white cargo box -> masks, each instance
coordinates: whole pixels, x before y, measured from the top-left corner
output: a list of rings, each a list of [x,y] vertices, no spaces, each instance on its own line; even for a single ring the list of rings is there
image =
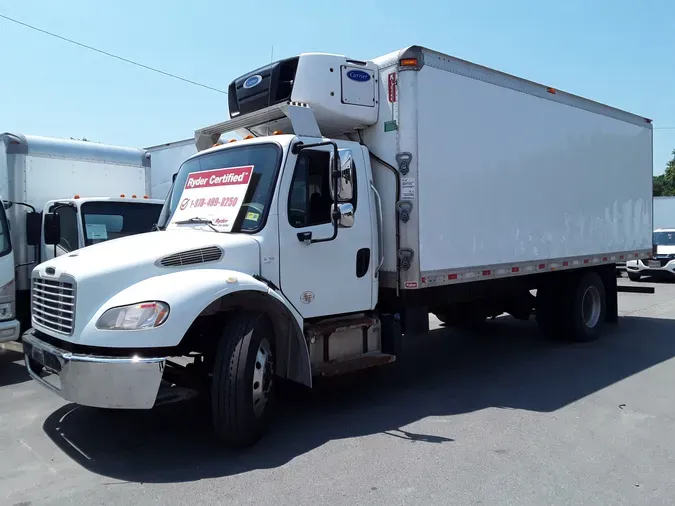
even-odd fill
[[[402,261],[401,287],[413,288],[577,267],[585,264],[610,263],[649,254],[652,244],[652,125],[648,119],[452,57],[415,46],[374,60],[379,68],[379,116],[377,124],[365,130],[363,140],[373,155],[399,170],[400,184],[398,197],[394,172],[380,163],[374,162],[374,179],[383,199],[385,242],[382,284],[395,286],[397,261]],[[407,211],[410,220],[398,222],[399,245],[396,238],[397,224],[397,209]]]

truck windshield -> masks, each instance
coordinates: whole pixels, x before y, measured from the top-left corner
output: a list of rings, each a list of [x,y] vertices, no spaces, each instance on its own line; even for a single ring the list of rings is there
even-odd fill
[[[117,238],[151,231],[153,226],[157,222],[161,208],[160,204],[137,202],[94,201],[82,203],[81,208],[82,221],[84,230],[85,246]]]
[[[260,230],[264,225],[278,172],[282,153],[281,149],[277,144],[268,143],[234,147],[203,155],[184,162],[180,168],[160,216],[159,227],[164,229],[170,222],[198,222],[203,219],[217,225],[223,225],[222,231],[255,233]],[[230,180],[235,180],[240,184],[230,184]]]
[[[658,245],[675,245],[675,232],[654,232],[653,235],[653,244]]]
[[[9,229],[8,223],[5,212],[4,205],[2,205],[2,201],[0,201],[0,257],[6,255],[11,252],[11,245]]]

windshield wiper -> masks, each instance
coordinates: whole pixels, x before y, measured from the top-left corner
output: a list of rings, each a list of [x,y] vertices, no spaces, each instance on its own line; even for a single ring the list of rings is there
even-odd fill
[[[193,217],[188,219],[175,222],[177,224],[204,224],[208,226],[214,231],[218,233],[224,232],[219,230],[218,230],[210,219],[197,217]]]

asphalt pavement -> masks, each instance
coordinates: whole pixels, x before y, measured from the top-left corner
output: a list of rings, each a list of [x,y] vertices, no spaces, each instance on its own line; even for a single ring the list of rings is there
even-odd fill
[[[434,318],[430,334],[408,342],[405,358],[378,370],[320,383],[313,392],[292,389],[282,392],[277,423],[256,447],[235,453],[217,446],[210,435],[208,412],[199,399],[164,405],[147,412],[109,412],[67,404],[29,379],[14,345],[0,345],[0,504],[18,506],[57,504],[152,505],[272,504],[276,505],[438,504],[527,505],[558,504],[672,504],[675,490],[675,284],[655,283],[656,294],[620,294],[620,319],[599,342],[579,345],[563,344],[540,339],[534,323],[501,318],[488,322],[480,332],[469,334],[443,328]]]

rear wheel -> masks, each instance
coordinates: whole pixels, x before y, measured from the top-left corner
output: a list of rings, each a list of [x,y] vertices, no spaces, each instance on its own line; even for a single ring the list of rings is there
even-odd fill
[[[606,295],[604,285],[599,275],[593,271],[589,271],[580,276],[577,283],[570,283],[564,292],[562,307],[562,326],[565,337],[575,342],[589,342],[599,338],[605,321],[606,307]]]
[[[242,448],[256,443],[263,434],[270,416],[274,381],[274,338],[272,326],[266,316],[260,313],[247,312],[237,315],[227,323],[220,338],[215,356],[211,392],[212,418],[214,429],[218,438],[231,448]]]

